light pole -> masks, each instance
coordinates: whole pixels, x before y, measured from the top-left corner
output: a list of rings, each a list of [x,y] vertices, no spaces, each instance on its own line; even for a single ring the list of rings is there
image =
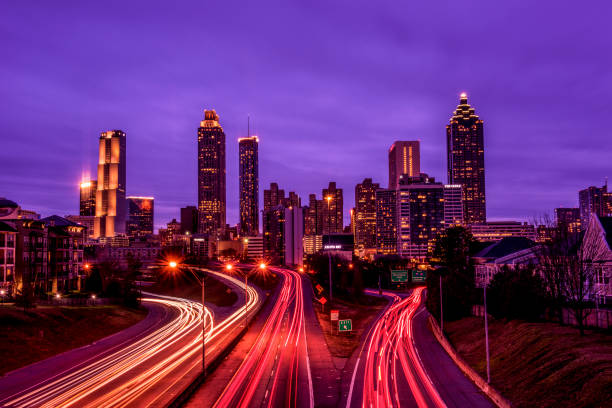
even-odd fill
[[[440,271],[439,280],[439,285],[440,305],[440,319],[441,331],[443,335],[443,310],[443,305],[442,286],[442,275]]]
[[[489,349],[488,326],[488,316],[487,311],[486,290],[487,284],[485,280],[484,291],[484,313],[485,327],[486,359],[487,379],[487,383],[490,383],[490,359]]]
[[[249,272],[244,272],[245,288],[245,328],[248,327],[248,278]],[[267,265],[263,262],[258,265],[258,268],[262,271],[266,269]],[[225,268],[228,272],[232,270],[234,265],[230,264],[226,264]],[[250,271],[252,272],[257,268],[254,268]]]
[[[187,265],[187,269],[192,273],[194,277],[200,284],[202,288],[202,295],[201,299],[202,307],[202,369],[203,377],[206,377],[207,374],[206,369],[205,346],[205,284],[205,278],[202,274],[201,280],[190,267]],[[178,263],[174,261],[169,261],[168,265],[171,269],[176,270],[178,266]]]
[[[332,286],[332,281],[331,258],[331,254],[328,250],[328,262],[329,284],[329,290],[330,304],[333,299]],[[332,195],[327,195],[325,198],[327,202],[328,210],[327,216],[328,222],[328,236],[330,236],[331,230],[331,224],[330,207],[330,203],[332,199]]]

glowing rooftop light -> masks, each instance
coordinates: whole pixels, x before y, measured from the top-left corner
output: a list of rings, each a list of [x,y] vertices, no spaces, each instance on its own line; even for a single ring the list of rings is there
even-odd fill
[[[81,188],[87,188],[91,187],[92,183],[89,181],[85,182],[82,182],[80,185]]]
[[[173,261],[171,261],[170,260],[169,265],[172,268],[176,268],[177,266],[177,262]]]
[[[467,94],[464,92],[463,91],[460,95],[461,98],[467,98]]]

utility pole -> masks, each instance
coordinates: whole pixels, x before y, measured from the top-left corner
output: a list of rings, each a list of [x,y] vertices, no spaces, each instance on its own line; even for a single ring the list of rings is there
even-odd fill
[[[203,309],[202,328],[202,333],[203,337],[202,344],[202,361],[203,377],[205,378],[207,373],[206,373],[205,350],[205,340],[206,342],[205,335],[205,315],[204,313],[205,309],[204,305],[205,305],[205,283],[204,279],[206,275],[202,274],[201,284],[202,288],[202,305]]]
[[[443,322],[443,305],[442,286],[442,275],[440,272],[439,281],[439,286],[440,306],[440,321],[441,329],[442,335],[444,331]]]
[[[485,281],[484,290],[484,309],[485,331],[486,354],[486,356],[487,383],[490,383],[490,359],[489,349],[488,326],[488,316],[487,312],[486,289],[486,283]]]

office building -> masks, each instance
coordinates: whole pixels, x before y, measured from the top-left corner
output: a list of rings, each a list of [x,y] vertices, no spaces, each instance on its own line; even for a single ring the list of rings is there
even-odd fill
[[[536,241],[536,232],[534,226],[525,222],[523,223],[515,221],[495,221],[479,224],[473,224],[469,226],[470,231],[475,239],[481,241],[498,241],[507,237],[522,237],[527,238],[533,241]]]
[[[581,225],[580,208],[555,208],[555,216],[556,226],[561,229],[565,230],[570,233],[578,233],[581,229]]]
[[[151,197],[127,196],[128,207],[127,235],[133,238],[142,237],[153,234],[154,224],[154,198]]]
[[[409,177],[417,177],[420,173],[420,145],[419,141],[396,141],[390,148],[388,153],[389,175],[389,189],[396,189],[399,183],[400,176],[405,175]]]
[[[322,196],[324,201],[323,210],[323,224],[322,226],[323,234],[342,233],[343,231],[343,190],[337,188],[335,182],[330,182],[328,188],[322,190]]]
[[[94,232],[95,216],[65,215],[67,216],[63,217],[72,222],[82,226],[86,228],[85,236],[89,240],[94,238]]]
[[[464,221],[463,212],[464,208],[463,203],[463,190],[461,185],[454,185],[448,184],[444,186],[444,222],[446,228],[463,225]]]
[[[221,235],[226,224],[226,183],[225,134],[219,122],[219,117],[214,110],[204,110],[204,117],[198,129],[198,213],[199,217],[198,232],[216,236]]]
[[[181,234],[193,234],[197,233],[198,227],[198,212],[197,207],[193,206],[188,206],[181,208],[180,213]]]
[[[376,192],[380,187],[378,183],[373,183],[371,178],[365,178],[362,183],[356,185],[355,190],[355,208],[352,214],[352,220],[354,236],[354,245],[358,251],[376,248]]]
[[[50,292],[64,292],[70,290],[80,290],[82,281],[86,272],[83,268],[83,256],[85,237],[85,227],[59,216],[54,215],[40,220],[46,224],[48,232],[47,236],[49,257],[48,262],[48,275],[51,283]]]
[[[318,253],[323,247],[322,235],[304,235],[303,240],[303,245],[305,255],[310,255]]]
[[[352,260],[355,248],[354,243],[354,238],[353,234],[347,233],[324,234],[322,238],[323,252],[331,254],[333,256],[337,256],[348,261]]]
[[[460,103],[450,119],[450,123],[446,126],[447,142],[448,184],[459,184],[463,186],[464,214],[464,222],[469,224],[486,222],[485,176],[484,161],[483,121],[475,114],[475,110],[467,103],[467,94],[461,93]]]
[[[591,216],[593,214],[603,217],[608,216],[607,209],[607,201],[609,198],[607,188],[607,182],[604,186],[600,187],[591,186],[585,189],[579,191],[579,200],[580,220],[581,224],[585,229],[588,224]]]
[[[312,235],[319,235],[319,236],[323,234],[323,226],[324,222],[323,209],[324,205],[328,205],[322,200],[318,200],[315,194],[309,194],[309,204],[304,210],[304,221],[305,235],[309,236]]]
[[[95,238],[104,237],[112,237],[116,235],[125,233],[127,212],[126,193],[126,134],[120,130],[111,130],[113,131],[102,132],[99,139],[99,151],[95,222],[94,227],[94,234]]]
[[[244,242],[246,257],[249,261],[253,262],[257,262],[263,259],[264,255],[263,245],[263,235],[256,236],[251,236],[244,238]]]
[[[279,205],[283,205],[284,207],[285,201],[285,193],[283,189],[279,189],[278,183],[272,182],[269,189],[264,190],[264,206],[263,211],[266,212]]]
[[[398,186],[396,199],[397,233],[397,253],[403,257],[418,260],[426,258],[432,252],[436,237],[445,229],[444,216],[444,185],[437,182],[423,173],[416,177],[402,177]]]
[[[378,189],[376,192],[376,246],[378,255],[393,255],[397,254],[397,235],[396,198],[397,194],[395,189]]]
[[[258,140],[257,136],[253,136],[239,139],[239,192],[240,218],[240,236],[255,236],[259,234],[259,185],[258,162]]]
[[[303,245],[303,208],[297,207],[286,207],[281,204],[263,213],[263,251],[265,259],[273,264],[284,265],[302,265],[304,252]]]
[[[97,184],[96,180],[80,182],[80,194],[79,211],[79,215],[84,216],[96,216],[96,204]]]
[[[15,261],[16,253],[17,231],[13,226],[6,222],[0,221],[0,289],[3,290],[5,295],[12,295],[15,278]]]

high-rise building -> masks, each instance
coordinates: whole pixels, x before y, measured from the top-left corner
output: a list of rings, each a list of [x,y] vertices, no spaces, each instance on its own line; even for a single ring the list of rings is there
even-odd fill
[[[467,103],[467,94],[461,93],[460,103],[454,113],[446,127],[447,139],[448,184],[462,184],[464,191],[464,219],[467,224],[480,223],[486,222],[485,176],[484,165],[484,154],[483,121],[475,114],[475,110]]]
[[[607,183],[604,186],[600,187],[591,186],[585,189],[579,191],[579,199],[580,221],[585,230],[587,225],[588,225],[591,214],[597,215],[601,217],[608,216],[607,211],[607,202],[608,198]]]
[[[255,236],[259,234],[259,188],[258,165],[258,140],[257,136],[253,136],[239,139],[239,189],[240,217],[240,235],[245,236]]]
[[[285,201],[285,193],[283,189],[279,189],[278,184],[273,182],[274,183],[270,183],[270,188],[265,190],[264,191],[264,207],[263,211],[266,212],[279,205],[284,205]]]
[[[389,168],[389,189],[396,189],[399,183],[400,176],[405,175],[409,177],[417,177],[420,173],[420,145],[419,141],[397,141],[390,147],[388,156]]]
[[[523,237],[536,241],[536,231],[534,225],[524,222],[523,223],[516,221],[496,221],[479,224],[473,224],[469,226],[470,231],[475,239],[481,241],[498,241],[507,237]]]
[[[343,193],[342,189],[338,189],[335,182],[330,182],[328,188],[322,190],[322,194],[324,202],[323,209],[323,224],[322,226],[323,234],[339,233],[343,233]]]
[[[581,229],[580,208],[555,208],[555,219],[557,227],[571,233],[578,233]]]
[[[90,181],[84,181],[80,184],[80,188],[79,215],[84,216],[96,216],[96,204],[97,182],[95,179]]]
[[[214,110],[204,110],[204,117],[198,129],[198,213],[199,217],[198,232],[211,235],[219,235],[225,227],[226,223],[226,174],[225,145],[225,134],[219,122],[219,117]]]
[[[99,155],[96,200],[96,217],[94,227],[94,238],[105,237],[111,237],[125,233],[127,209],[126,194],[126,134],[120,130],[113,130],[101,133],[99,141]]]
[[[397,193],[395,189],[378,189],[376,192],[376,243],[377,253],[381,255],[393,255],[397,254],[397,219],[396,214],[397,210],[396,201]]]
[[[425,173],[415,177],[403,177],[398,185],[396,201],[397,205],[396,213],[397,219],[397,249],[400,256],[413,259],[425,259],[433,249],[436,237],[444,230],[444,185],[429,177]]]
[[[450,227],[463,225],[464,221],[464,216],[463,209],[464,211],[463,198],[463,189],[461,185],[454,185],[448,184],[444,186],[444,220],[446,228]]]
[[[284,201],[285,208],[286,207],[301,207],[301,200],[299,196],[294,191],[289,192],[287,199],[286,197]]]
[[[304,213],[304,221],[305,235],[312,236],[316,235],[321,236],[323,233],[323,206],[327,204],[322,200],[317,200],[315,194],[309,194],[309,205],[305,208]]]
[[[362,183],[356,185],[355,190],[355,209],[353,213],[354,231],[354,240],[355,246],[358,250],[362,250],[376,248],[376,192],[380,187],[378,183],[373,183],[371,178],[365,178]]]
[[[197,207],[193,206],[188,206],[181,208],[180,213],[181,234],[193,234],[197,233],[198,229],[198,212]]]
[[[154,197],[149,197],[127,196],[128,208],[127,235],[131,237],[143,237],[153,234],[154,224]]]

